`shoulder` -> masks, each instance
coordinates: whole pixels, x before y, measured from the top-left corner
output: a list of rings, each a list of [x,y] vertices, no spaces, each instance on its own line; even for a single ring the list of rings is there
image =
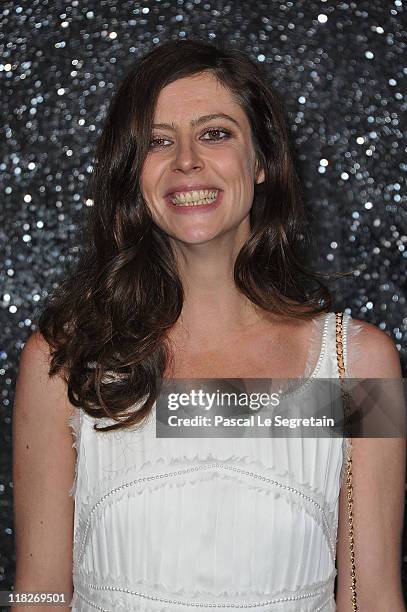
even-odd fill
[[[28,355],[33,358],[35,357],[44,359],[45,357],[49,361],[51,354],[52,349],[50,344],[39,330],[32,332],[30,336],[26,340],[23,347],[22,351],[22,355],[26,356]]]
[[[348,329],[348,349],[352,363],[352,376],[356,378],[397,378],[401,377],[401,370],[399,353],[393,340],[388,334],[372,324],[361,320],[350,318]]]
[[[52,379],[57,384],[56,377],[50,378],[49,372],[51,361],[51,349],[47,341],[39,331],[35,331],[27,339],[21,352],[19,364],[19,378],[23,377],[29,379],[39,378],[43,384],[46,380],[50,384]],[[60,386],[63,380],[60,379]]]
[[[43,336],[40,331],[34,331],[28,338],[25,343],[21,354],[21,358],[37,361],[44,363],[44,359],[48,361],[50,354],[50,347],[48,343]]]
[[[23,402],[16,402],[16,406],[21,406],[35,405],[36,414],[40,416],[45,410],[49,415],[50,409],[54,415],[58,413],[63,420],[72,413],[73,406],[68,402],[66,383],[60,375],[49,376],[51,360],[51,350],[49,344],[39,331],[35,331],[29,337],[25,343],[20,356],[16,389],[16,399],[24,398]],[[58,406],[61,410],[53,411],[52,406]],[[28,410],[23,410],[26,415]]]

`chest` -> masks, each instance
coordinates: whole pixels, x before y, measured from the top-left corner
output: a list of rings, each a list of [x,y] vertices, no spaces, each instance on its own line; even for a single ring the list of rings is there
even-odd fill
[[[292,378],[302,377],[307,362],[309,346],[305,338],[300,334],[296,336],[291,336],[280,333],[268,333],[265,329],[262,333],[248,334],[220,339],[212,338],[207,338],[203,341],[192,342],[179,339],[173,344],[172,358],[171,363],[167,367],[166,376],[173,378]]]

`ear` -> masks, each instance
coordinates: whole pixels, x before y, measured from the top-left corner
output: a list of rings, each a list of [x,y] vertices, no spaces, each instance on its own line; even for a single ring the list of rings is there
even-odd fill
[[[255,172],[255,179],[256,185],[265,181],[265,174],[263,168],[261,168],[259,163],[256,159]]]

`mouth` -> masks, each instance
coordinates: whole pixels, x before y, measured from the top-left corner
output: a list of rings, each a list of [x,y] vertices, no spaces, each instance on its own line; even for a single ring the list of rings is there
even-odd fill
[[[221,190],[216,188],[212,189],[202,189],[194,191],[179,191],[168,194],[165,198],[167,202],[172,208],[176,208],[180,212],[186,212],[193,209],[196,210],[207,210],[216,206],[220,203],[221,197]]]
[[[177,192],[172,193],[167,196],[167,198],[173,206],[180,207],[196,207],[214,204],[218,198],[220,190],[215,188],[213,189],[197,190]]]

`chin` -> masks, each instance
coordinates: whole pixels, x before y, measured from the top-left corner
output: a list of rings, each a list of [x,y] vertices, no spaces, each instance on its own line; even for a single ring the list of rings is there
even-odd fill
[[[170,235],[173,239],[186,244],[203,244],[209,242],[217,237],[217,233],[207,231],[203,230],[195,230],[191,229],[190,231],[182,232],[171,233]]]

